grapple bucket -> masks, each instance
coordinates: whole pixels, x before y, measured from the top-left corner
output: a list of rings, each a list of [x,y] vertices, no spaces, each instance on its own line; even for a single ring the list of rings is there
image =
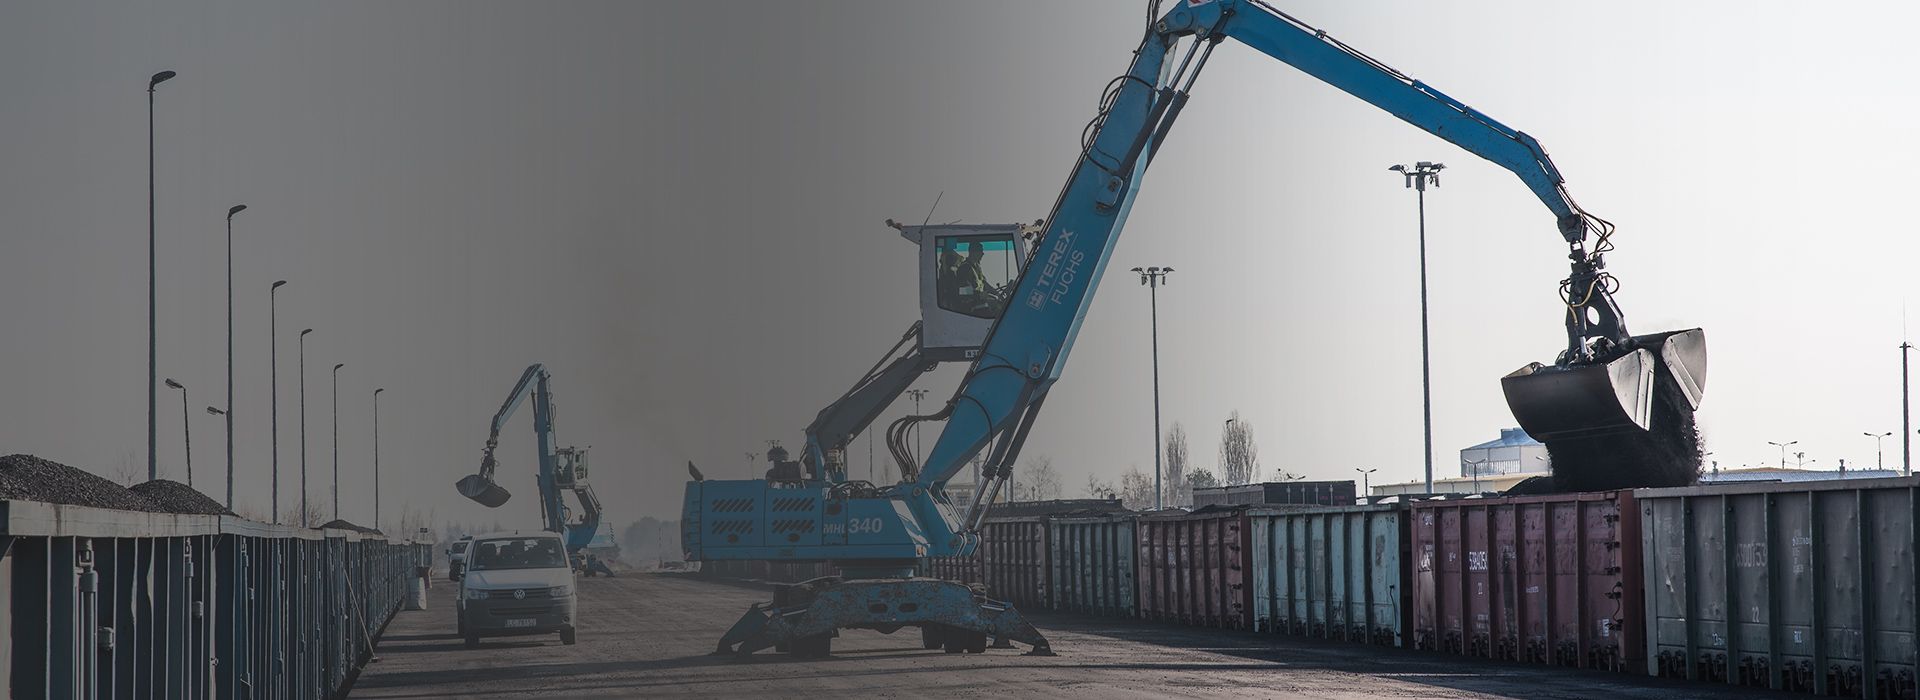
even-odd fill
[[[463,478],[456,482],[456,487],[460,494],[487,507],[499,507],[508,501],[511,493],[493,481],[479,474],[475,474]]]
[[[1665,429],[1654,424],[1654,402],[1663,395],[1684,403],[1687,411],[1697,408],[1703,393],[1706,364],[1704,333],[1698,329],[1634,336],[1635,349],[1605,364],[1562,366],[1530,364],[1502,378],[1503,391],[1514,417],[1528,434],[1544,443],[1622,433]]]

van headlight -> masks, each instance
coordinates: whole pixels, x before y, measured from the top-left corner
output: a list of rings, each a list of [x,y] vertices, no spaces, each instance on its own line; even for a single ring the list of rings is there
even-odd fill
[[[487,600],[490,592],[484,589],[472,588],[467,588],[464,592],[466,600]]]
[[[572,594],[573,590],[572,585],[560,585],[549,588],[549,593],[550,597],[557,598],[565,597]]]

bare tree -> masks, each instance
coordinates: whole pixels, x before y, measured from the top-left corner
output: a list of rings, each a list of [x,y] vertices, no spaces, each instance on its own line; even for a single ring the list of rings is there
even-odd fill
[[[1050,457],[1042,455],[1036,458],[1025,470],[1027,475],[1025,479],[1031,500],[1042,500],[1057,499],[1061,497],[1061,486],[1059,473],[1053,468]]]
[[[316,527],[332,520],[327,517],[327,512],[322,504],[310,502],[298,523],[308,527]]]
[[[1191,502],[1191,494],[1187,489],[1185,476],[1190,464],[1190,457],[1187,433],[1182,424],[1176,421],[1168,432],[1165,442],[1164,472],[1167,506],[1183,506]]]
[[[1153,507],[1153,480],[1136,465],[1122,475],[1119,493],[1123,506],[1135,510],[1143,510]]]
[[[1236,409],[1231,414],[1224,427],[1219,448],[1219,461],[1222,478],[1226,485],[1239,485],[1253,483],[1259,476],[1258,448],[1253,437],[1251,423],[1241,418]]]
[[[1111,483],[1099,480],[1095,475],[1089,474],[1084,488],[1086,497],[1100,499],[1112,498],[1116,495]]]
[[[130,487],[144,481],[145,469],[135,463],[133,452],[123,452],[113,472],[113,478],[115,482],[124,487]]]

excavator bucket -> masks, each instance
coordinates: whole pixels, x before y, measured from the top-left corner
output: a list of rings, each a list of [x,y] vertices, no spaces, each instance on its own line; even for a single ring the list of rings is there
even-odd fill
[[[463,478],[456,482],[456,487],[460,494],[487,507],[498,507],[509,501],[510,493],[492,480],[476,473]]]
[[[1530,364],[1502,378],[1502,388],[1514,416],[1526,432],[1549,447],[1556,484],[1561,491],[1687,485],[1696,480],[1701,457],[1693,417],[1703,396],[1706,362],[1704,332],[1698,329],[1634,336],[1634,350],[1603,364],[1560,366]]]

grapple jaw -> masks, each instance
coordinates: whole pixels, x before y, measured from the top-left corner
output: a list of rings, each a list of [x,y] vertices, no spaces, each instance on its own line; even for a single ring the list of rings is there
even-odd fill
[[[1609,360],[1589,363],[1545,365],[1533,362],[1501,379],[1503,391],[1512,412],[1522,428],[1535,439],[1549,444],[1558,440],[1661,429],[1653,420],[1655,402],[1665,390],[1673,393],[1689,411],[1697,409],[1703,395],[1706,364],[1704,333],[1699,329],[1634,336],[1630,347]]]
[[[498,507],[510,500],[510,493],[493,481],[477,474],[465,477],[456,482],[456,487],[460,494],[487,507]]]
[[[1702,457],[1693,414],[1703,398],[1706,369],[1705,335],[1700,328],[1638,336],[1608,359],[1580,363],[1530,364],[1502,378],[1502,388],[1514,417],[1529,435],[1547,445],[1552,460],[1555,491],[1579,491],[1689,485],[1697,479]]]
[[[487,507],[493,508],[501,506],[510,499],[510,493],[492,479],[497,464],[492,456],[492,445],[490,444],[484,457],[482,465],[478,473],[463,478],[456,482],[456,488],[460,494]]]

